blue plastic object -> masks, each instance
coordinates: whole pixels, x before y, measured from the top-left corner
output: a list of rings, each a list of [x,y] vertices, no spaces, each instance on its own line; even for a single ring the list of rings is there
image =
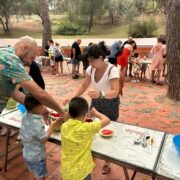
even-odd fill
[[[178,151],[180,157],[180,134],[177,135],[176,134],[173,138],[173,142],[177,151]]]
[[[27,112],[27,111],[24,105],[20,104],[19,103],[18,108],[21,112],[23,114]]]

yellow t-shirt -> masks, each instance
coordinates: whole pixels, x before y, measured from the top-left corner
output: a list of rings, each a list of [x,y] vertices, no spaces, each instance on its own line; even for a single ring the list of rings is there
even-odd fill
[[[83,180],[87,175],[91,173],[95,165],[92,159],[91,148],[93,139],[96,133],[100,130],[101,126],[101,122],[100,121],[90,122],[92,123],[83,122],[73,119],[69,119],[67,122],[63,123],[61,131],[62,148],[61,161],[61,172],[63,180]]]

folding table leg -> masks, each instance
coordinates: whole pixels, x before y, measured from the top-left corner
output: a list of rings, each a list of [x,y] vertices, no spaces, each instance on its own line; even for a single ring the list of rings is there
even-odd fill
[[[125,177],[126,180],[130,180],[128,173],[127,168],[123,167],[123,169]]]
[[[135,170],[133,173],[133,174],[131,178],[131,180],[135,180],[134,179],[136,175],[137,171]]]
[[[10,128],[7,128],[7,131],[5,145],[5,153],[4,166],[4,172],[8,171],[7,170],[7,167],[8,155],[9,139],[10,133]]]

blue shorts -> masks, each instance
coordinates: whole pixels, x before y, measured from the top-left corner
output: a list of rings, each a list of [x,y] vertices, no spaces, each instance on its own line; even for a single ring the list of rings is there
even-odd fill
[[[34,174],[36,178],[40,178],[48,176],[47,175],[46,160],[34,161],[30,161],[25,159],[26,164],[28,168],[28,170]]]
[[[90,173],[87,177],[86,175],[86,178],[83,180],[91,180],[91,175]]]
[[[80,62],[76,59],[72,59],[71,61],[72,65],[78,65],[79,63]]]

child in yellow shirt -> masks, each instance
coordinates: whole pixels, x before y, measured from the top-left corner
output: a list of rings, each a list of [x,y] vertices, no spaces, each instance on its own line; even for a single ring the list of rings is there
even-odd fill
[[[61,168],[61,172],[63,180],[90,180],[91,178],[90,174],[94,168],[95,165],[92,159],[91,148],[93,139],[96,133],[98,133],[101,128],[104,127],[110,123],[110,119],[104,115],[99,112],[94,108],[90,111],[90,117],[94,116],[101,120],[97,121],[85,122],[89,109],[87,101],[81,97],[75,97],[70,101],[69,108],[69,120],[62,125],[61,134],[62,145]]]

